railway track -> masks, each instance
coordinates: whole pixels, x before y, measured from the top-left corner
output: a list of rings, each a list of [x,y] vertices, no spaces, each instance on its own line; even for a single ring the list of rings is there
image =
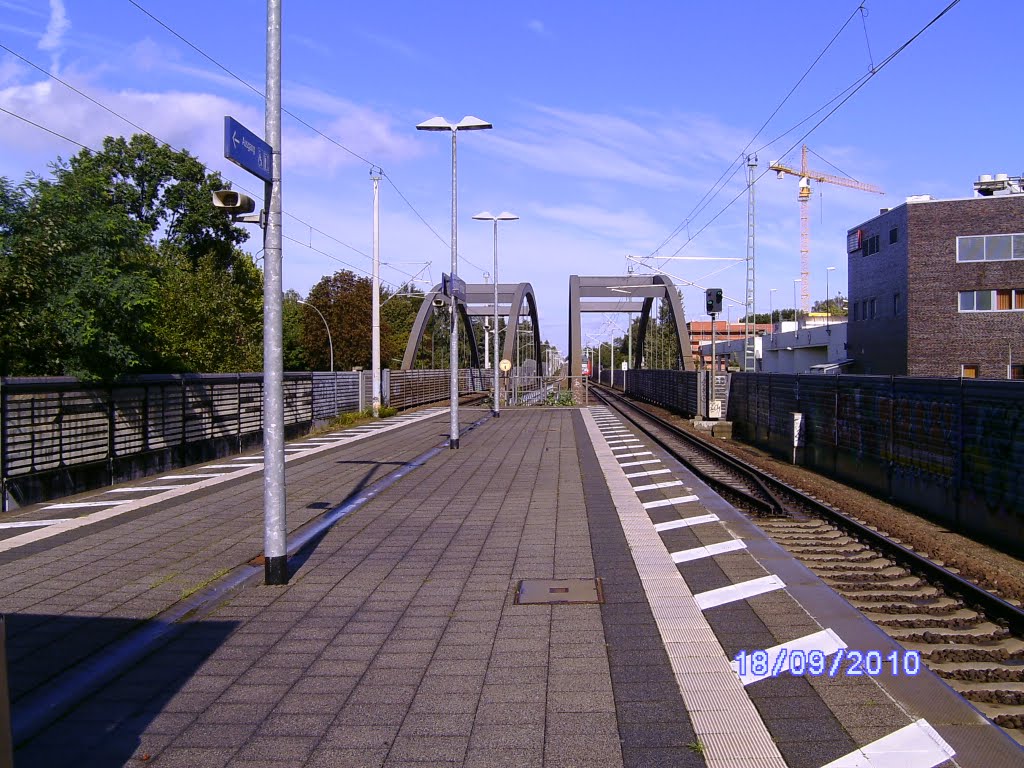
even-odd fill
[[[1024,742],[1024,611],[962,578],[958,574],[914,552],[912,542],[901,542],[737,459],[721,449],[602,387],[590,391],[684,464],[758,524],[772,538],[906,649],[920,652],[922,660],[948,684],[1022,745]]]

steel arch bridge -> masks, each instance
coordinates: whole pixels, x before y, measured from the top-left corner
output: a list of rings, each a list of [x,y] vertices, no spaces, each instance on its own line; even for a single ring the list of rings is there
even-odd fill
[[[633,358],[630,362],[631,368],[640,368],[643,348],[654,298],[666,299],[677,334],[680,358],[685,371],[695,370],[681,297],[673,282],[666,275],[648,275],[606,276],[587,276],[571,275],[569,279],[569,354],[570,376],[582,376],[582,337],[581,316],[582,312],[605,313],[639,313],[640,319]],[[606,301],[582,302],[582,298],[604,298]],[[642,303],[633,297],[643,298]]]
[[[543,363],[541,352],[541,338],[534,292],[530,283],[498,283],[498,316],[506,318],[506,323],[501,358],[512,360],[515,350],[515,341],[518,335],[520,317],[526,313],[531,320],[533,335],[534,359],[537,363],[539,375],[543,375]],[[471,321],[472,317],[494,317],[494,285],[480,283],[472,284],[466,283],[466,304],[459,304],[458,311],[466,336],[470,340],[471,366],[480,367],[479,343]],[[440,284],[435,286],[425,296],[411,330],[402,364],[402,370],[412,370],[434,308],[433,303],[435,298],[444,298]],[[527,306],[524,314],[523,307],[524,299]]]

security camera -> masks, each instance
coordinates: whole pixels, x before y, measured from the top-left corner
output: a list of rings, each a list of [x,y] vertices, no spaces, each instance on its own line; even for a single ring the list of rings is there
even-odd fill
[[[231,190],[217,190],[212,192],[213,204],[216,208],[221,208],[234,215],[249,214],[255,210],[255,201],[250,197],[242,193]]]

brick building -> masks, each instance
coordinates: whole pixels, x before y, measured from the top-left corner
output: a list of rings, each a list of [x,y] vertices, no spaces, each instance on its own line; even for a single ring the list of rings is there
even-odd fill
[[[856,361],[850,372],[867,374],[1024,379],[1024,194],[991,195],[965,199],[935,200],[928,196],[912,197],[896,208],[890,209],[848,231],[849,316],[848,355]]]
[[[689,332],[691,351],[694,360],[698,368],[710,367],[710,353],[706,354],[702,351],[702,345],[712,341],[712,321],[690,321],[686,323]],[[744,323],[733,323],[718,320],[714,322],[714,333],[717,341],[725,345],[733,341],[745,341],[746,328]],[[772,325],[768,323],[754,325],[755,336],[763,336],[772,330]],[[742,362],[742,351],[736,359]]]

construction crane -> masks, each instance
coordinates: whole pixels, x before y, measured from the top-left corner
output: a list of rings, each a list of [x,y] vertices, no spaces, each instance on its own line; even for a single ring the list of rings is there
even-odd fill
[[[770,165],[770,170],[776,171],[780,180],[786,174],[797,176],[799,180],[798,198],[800,205],[801,238],[800,243],[801,267],[801,309],[806,315],[810,310],[809,265],[809,217],[808,212],[811,195],[811,181],[833,184],[879,194],[885,194],[882,190],[873,185],[848,178],[809,170],[807,163],[808,146],[802,145],[801,165],[798,170],[784,164],[781,160]]]

